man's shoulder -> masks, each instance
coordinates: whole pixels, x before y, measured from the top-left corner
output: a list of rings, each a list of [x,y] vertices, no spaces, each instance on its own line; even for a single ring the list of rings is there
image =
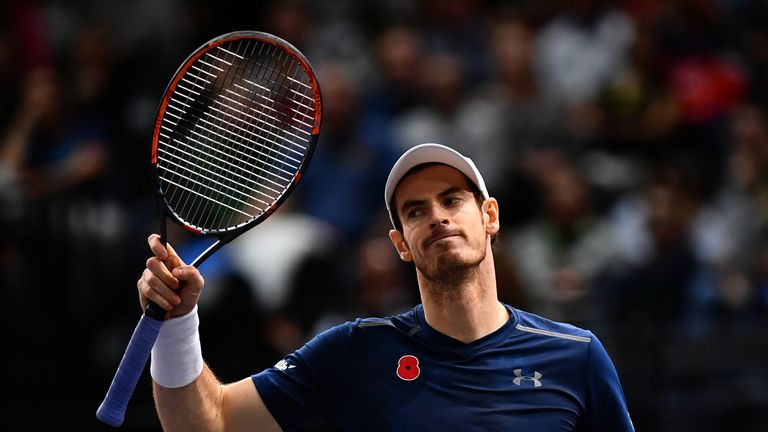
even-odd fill
[[[404,312],[393,315],[381,317],[373,317],[359,318],[352,323],[357,333],[372,336],[376,335],[400,337],[404,335],[411,335],[414,329],[419,329],[417,314],[418,306]]]
[[[353,335],[361,332],[366,333],[377,333],[378,331],[385,331],[409,332],[411,328],[418,327],[417,319],[415,313],[416,308],[394,315],[378,317],[359,317],[331,327],[321,333],[321,335],[330,336]]]
[[[368,328],[384,326],[388,326],[394,328],[400,328],[404,326],[411,327],[418,325],[417,321],[416,312],[417,306],[401,313],[384,317],[373,317],[359,318],[353,323],[359,328]]]
[[[552,320],[530,312],[519,310],[516,310],[519,317],[516,327],[518,331],[520,331],[548,338],[557,338],[570,341],[584,343],[591,343],[596,336],[590,331],[571,324]]]

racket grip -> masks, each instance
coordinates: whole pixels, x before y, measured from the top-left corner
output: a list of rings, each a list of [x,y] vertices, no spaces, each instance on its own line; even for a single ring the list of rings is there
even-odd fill
[[[136,385],[142,373],[158,335],[163,321],[150,317],[146,312],[141,318],[133,334],[121,361],[105,398],[99,407],[96,415],[98,419],[105,423],[115,427],[120,426],[123,422],[128,403],[134,391]]]

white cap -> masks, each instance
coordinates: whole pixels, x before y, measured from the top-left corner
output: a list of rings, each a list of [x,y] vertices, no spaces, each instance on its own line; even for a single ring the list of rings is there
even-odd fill
[[[433,143],[425,143],[413,147],[404,153],[393,166],[388,177],[385,188],[385,201],[393,226],[395,225],[390,204],[396,188],[404,175],[415,166],[428,163],[438,163],[447,165],[458,170],[468,177],[477,187],[485,198],[489,197],[484,180],[472,160],[464,156],[455,150],[444,145]]]

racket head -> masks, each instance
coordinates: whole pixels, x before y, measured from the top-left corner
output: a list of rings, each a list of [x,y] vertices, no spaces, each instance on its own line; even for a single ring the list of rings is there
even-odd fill
[[[152,162],[160,196],[171,218],[193,233],[232,238],[263,221],[275,211],[298,185],[314,152],[322,120],[322,101],[319,85],[312,67],[306,57],[290,43],[274,35],[253,31],[239,31],[222,35],[205,43],[187,57],[168,84],[159,106],[152,138]]]

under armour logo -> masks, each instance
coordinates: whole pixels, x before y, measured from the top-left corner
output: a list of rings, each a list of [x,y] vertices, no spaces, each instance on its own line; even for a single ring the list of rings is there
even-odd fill
[[[279,370],[284,371],[288,369],[294,368],[297,366],[289,364],[285,359],[279,361],[273,366]]]
[[[541,379],[543,375],[537,371],[534,371],[533,377],[529,376],[522,376],[522,369],[516,369],[513,371],[516,377],[513,379],[513,383],[519,386],[523,380],[529,381],[533,381],[534,387],[538,387],[542,386]]]

